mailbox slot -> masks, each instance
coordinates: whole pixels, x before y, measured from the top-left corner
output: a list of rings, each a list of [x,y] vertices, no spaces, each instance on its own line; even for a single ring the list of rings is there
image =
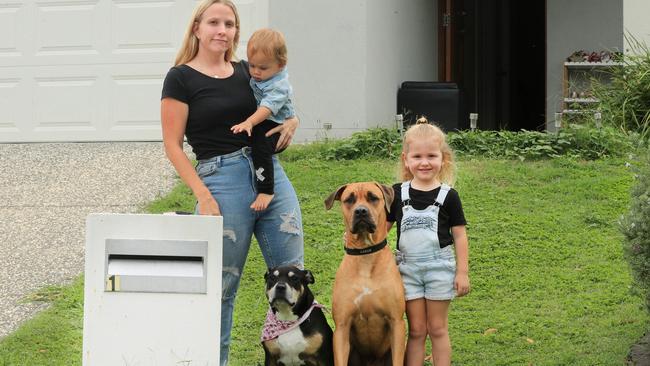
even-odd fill
[[[207,242],[201,241],[157,240],[130,239],[106,239],[105,292],[149,292],[172,293],[206,293],[206,276]]]

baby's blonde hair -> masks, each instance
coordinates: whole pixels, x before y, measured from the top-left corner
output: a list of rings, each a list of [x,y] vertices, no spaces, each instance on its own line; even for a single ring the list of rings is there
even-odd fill
[[[268,28],[264,28],[254,32],[250,38],[247,45],[247,50],[248,58],[259,52],[268,57],[275,59],[280,66],[285,66],[288,60],[287,53],[287,48],[285,38],[281,32]]]
[[[405,157],[409,150],[410,143],[415,140],[430,139],[439,145],[442,153],[442,166],[437,178],[442,182],[446,183],[453,186],[455,179],[455,171],[456,169],[454,155],[452,150],[446,141],[446,135],[438,126],[429,123],[425,116],[420,118],[405,132],[402,147],[402,153],[400,159],[400,177],[401,181],[413,180],[413,175],[409,170],[405,163]]]

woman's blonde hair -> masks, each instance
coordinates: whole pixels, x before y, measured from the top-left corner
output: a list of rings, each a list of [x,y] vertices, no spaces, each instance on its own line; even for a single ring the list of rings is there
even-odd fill
[[[248,41],[247,48],[248,58],[259,52],[266,56],[274,59],[281,66],[285,66],[288,60],[287,53],[287,48],[285,38],[281,32],[268,28],[264,28],[254,32]]]
[[[453,151],[447,143],[445,133],[439,127],[434,124],[430,124],[425,117],[420,117],[414,125],[413,125],[405,132],[402,147],[402,153],[400,159],[400,171],[399,173],[401,181],[413,180],[413,174],[410,172],[405,163],[405,158],[409,150],[409,144],[415,140],[430,139],[439,145],[442,153],[442,166],[438,176],[439,180],[452,186],[455,181],[455,161]]]
[[[232,1],[228,0],[202,0],[196,7],[193,13],[186,30],[181,47],[177,53],[174,66],[177,66],[189,62],[197,55],[199,48],[199,43],[198,38],[194,35],[195,26],[199,24],[205,11],[214,4],[222,4],[229,7],[233,12],[235,16],[235,21],[236,33],[231,47],[227,51],[225,55],[225,60],[230,61],[234,59],[235,53],[239,42],[240,32],[240,19],[236,7]]]

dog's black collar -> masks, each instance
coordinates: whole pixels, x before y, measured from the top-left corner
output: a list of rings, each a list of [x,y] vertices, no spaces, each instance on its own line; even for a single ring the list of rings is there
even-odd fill
[[[364,255],[373,253],[378,251],[384,248],[387,244],[387,240],[385,239],[379,243],[366,248],[358,249],[349,248],[344,246],[344,248],[347,254],[352,255]]]

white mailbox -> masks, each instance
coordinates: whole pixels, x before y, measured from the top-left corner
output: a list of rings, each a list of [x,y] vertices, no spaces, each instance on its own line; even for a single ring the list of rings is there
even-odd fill
[[[152,365],[219,365],[220,312],[221,304],[222,218],[213,216],[181,215],[108,214],[92,214],[87,217],[86,227],[83,359],[83,366]]]

